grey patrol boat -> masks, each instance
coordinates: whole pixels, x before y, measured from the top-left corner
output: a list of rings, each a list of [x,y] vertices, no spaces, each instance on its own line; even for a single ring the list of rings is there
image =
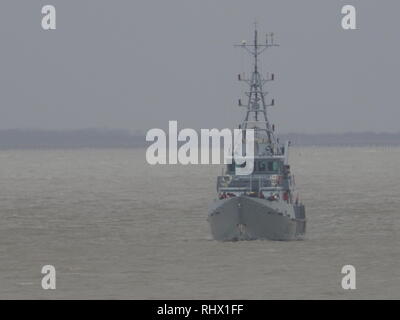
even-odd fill
[[[250,46],[244,41],[238,46],[249,52],[254,58],[254,66],[251,77],[247,79],[242,75],[238,75],[238,80],[243,81],[249,85],[250,89],[246,94],[248,98],[245,105],[239,99],[239,106],[246,107],[246,115],[238,129],[254,129],[254,169],[251,175],[235,175],[235,167],[239,165],[234,162],[226,166],[225,174],[217,178],[217,193],[218,197],[210,206],[208,218],[214,240],[225,241],[266,239],[275,240],[295,240],[300,239],[304,236],[306,229],[305,207],[299,200],[295,190],[294,178],[290,171],[290,167],[288,162],[289,142],[281,145],[275,134],[275,126],[271,125],[267,117],[267,106],[274,106],[274,99],[268,105],[265,100],[266,93],[262,87],[266,82],[275,80],[273,73],[264,80],[259,71],[258,56],[268,48],[278,46],[274,43],[273,34],[267,35],[265,44],[258,44],[257,28],[255,28],[254,41]]]

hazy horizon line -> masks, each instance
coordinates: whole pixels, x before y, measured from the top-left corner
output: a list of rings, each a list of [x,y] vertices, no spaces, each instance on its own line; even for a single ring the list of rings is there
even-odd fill
[[[146,147],[153,143],[146,141],[144,133],[137,130],[133,132],[125,129],[86,128],[86,129],[53,130],[45,129],[0,129],[0,149],[65,148],[131,148]],[[383,133],[367,132],[345,132],[343,133],[286,133],[276,134],[280,141],[291,141],[292,145],[303,146],[400,146],[400,132],[394,133],[387,132]]]

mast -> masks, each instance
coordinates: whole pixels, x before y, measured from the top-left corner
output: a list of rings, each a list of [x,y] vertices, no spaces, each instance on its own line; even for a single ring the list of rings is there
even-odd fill
[[[239,45],[235,45],[235,47],[239,47],[244,49],[254,57],[254,68],[250,79],[242,78],[240,74],[238,76],[238,80],[246,82],[249,86],[250,90],[245,93],[247,97],[247,104],[243,105],[240,98],[239,101],[239,107],[246,107],[246,115],[241,126],[242,129],[254,129],[256,138],[265,137],[269,146],[269,151],[273,154],[280,152],[273,128],[271,126],[267,116],[267,107],[274,106],[274,98],[268,105],[265,100],[265,96],[269,93],[263,90],[263,86],[266,82],[274,80],[274,74],[269,75],[266,79],[262,77],[258,69],[258,63],[259,55],[269,48],[280,46],[274,43],[273,33],[267,34],[265,44],[259,44],[258,37],[257,23],[255,23],[254,37],[253,44],[248,44],[244,41]]]

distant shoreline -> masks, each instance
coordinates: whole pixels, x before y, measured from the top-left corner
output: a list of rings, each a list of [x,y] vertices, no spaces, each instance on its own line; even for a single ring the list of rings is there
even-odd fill
[[[145,134],[133,134],[128,131],[122,130],[86,129],[65,131],[9,129],[11,130],[0,130],[0,149],[28,149],[41,148],[45,149],[60,148],[140,148],[147,147],[151,143],[145,141]],[[281,142],[290,140],[293,146],[341,146],[345,147],[368,146],[400,146],[400,133],[383,133],[362,132],[358,133],[306,134],[291,133],[278,135]]]

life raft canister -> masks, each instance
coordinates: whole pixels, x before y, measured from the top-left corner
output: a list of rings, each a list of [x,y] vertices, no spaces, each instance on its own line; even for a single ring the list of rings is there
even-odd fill
[[[284,201],[288,201],[289,199],[289,195],[287,191],[286,190],[283,194],[283,199]]]

